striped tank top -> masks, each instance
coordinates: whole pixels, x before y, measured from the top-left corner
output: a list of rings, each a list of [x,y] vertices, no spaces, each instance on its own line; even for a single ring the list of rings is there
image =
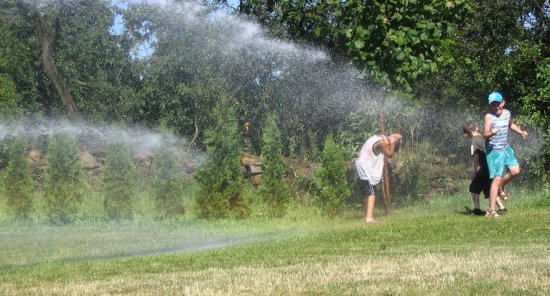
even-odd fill
[[[498,128],[498,132],[487,141],[487,146],[486,151],[496,150],[500,150],[505,148],[508,146],[507,139],[509,129],[509,125],[511,117],[511,113],[504,108],[500,116],[498,116],[494,113],[491,112],[489,115],[491,116],[491,129]]]

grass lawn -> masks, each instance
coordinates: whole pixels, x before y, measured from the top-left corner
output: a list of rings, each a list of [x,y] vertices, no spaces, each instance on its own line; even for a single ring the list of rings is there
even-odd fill
[[[111,294],[146,295],[550,295],[550,201],[548,190],[540,192],[521,191],[512,189],[507,214],[498,220],[463,214],[463,207],[469,204],[468,195],[437,197],[418,205],[397,209],[389,216],[379,215],[380,223],[362,224],[360,209],[351,210],[340,218],[331,219],[316,216],[301,209],[284,219],[274,220],[141,222],[81,224],[59,227],[36,224],[18,224],[4,221],[0,226],[0,295],[107,295]]]

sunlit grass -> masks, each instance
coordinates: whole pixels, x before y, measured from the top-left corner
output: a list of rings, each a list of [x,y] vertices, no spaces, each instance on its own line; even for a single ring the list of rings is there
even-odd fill
[[[24,225],[4,223],[0,228],[0,267],[0,295],[50,294],[69,295],[139,294],[144,295],[378,295],[388,294],[405,295],[547,295],[550,290],[550,205],[546,191],[528,191],[510,188],[509,213],[500,219],[495,220],[463,214],[464,206],[470,205],[467,194],[437,197],[415,206],[395,209],[390,216],[383,216],[383,209],[378,209],[379,223],[367,225],[361,222],[361,209],[353,208],[340,218],[319,217],[315,211],[294,208],[287,218],[270,220],[214,221],[185,220],[161,222],[102,223],[54,227],[37,224]]]

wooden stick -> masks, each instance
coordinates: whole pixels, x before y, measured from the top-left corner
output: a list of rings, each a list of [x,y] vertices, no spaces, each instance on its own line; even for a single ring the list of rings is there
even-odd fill
[[[383,180],[383,197],[385,205],[385,211],[386,215],[390,214],[392,206],[391,204],[392,197],[391,199],[390,182],[390,178],[388,165],[388,160],[387,156],[384,156]],[[380,129],[382,134],[385,134],[383,103],[382,102],[382,107],[380,110]]]

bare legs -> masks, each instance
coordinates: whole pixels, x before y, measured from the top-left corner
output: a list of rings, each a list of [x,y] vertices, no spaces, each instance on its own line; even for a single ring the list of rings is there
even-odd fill
[[[512,167],[509,172],[504,175],[503,177],[499,176],[498,176],[494,178],[492,183],[491,184],[490,195],[489,212],[495,211],[496,206],[497,202],[497,197],[499,192],[499,188],[503,187],[519,175],[520,171],[520,167],[518,166],[516,167]]]
[[[503,187],[519,175],[520,171],[521,171],[519,166],[515,167],[513,167],[508,170],[510,171],[506,173],[502,178],[501,182],[500,187]]]
[[[375,195],[369,195],[368,197],[364,198],[365,219],[365,222],[373,222],[375,221],[373,217],[373,211],[375,203]]]

